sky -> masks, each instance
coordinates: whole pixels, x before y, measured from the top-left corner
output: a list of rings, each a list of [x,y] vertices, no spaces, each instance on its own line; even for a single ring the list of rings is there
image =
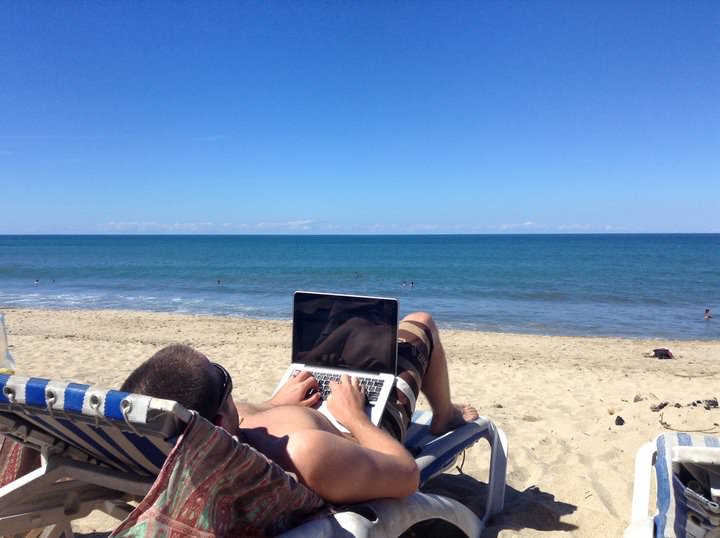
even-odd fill
[[[212,2],[0,1],[0,234],[222,233],[229,234],[582,233],[720,232],[720,1],[572,1]]]

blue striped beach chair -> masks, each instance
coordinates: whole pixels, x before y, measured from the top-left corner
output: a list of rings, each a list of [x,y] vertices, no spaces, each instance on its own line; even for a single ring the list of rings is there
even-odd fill
[[[720,438],[712,436],[694,435],[678,432],[659,434],[655,440],[642,446],[636,455],[631,522],[624,533],[627,538],[644,537],[664,537],[695,538],[720,536]],[[654,515],[648,515],[652,484],[651,471],[655,469],[656,509]]]
[[[45,536],[72,536],[72,521],[99,509],[119,519],[125,519],[136,507],[130,502],[142,500],[151,488],[176,442],[193,418],[194,413],[171,401],[70,382],[0,374],[0,434],[40,453],[40,467],[0,487],[0,535],[9,535],[42,528]],[[355,536],[397,536],[415,523],[429,519],[445,519],[471,536],[479,536],[488,518],[503,509],[507,455],[507,441],[503,432],[485,417],[437,438],[428,433],[430,412],[418,412],[413,418],[406,444],[420,466],[423,483],[447,469],[466,448],[484,437],[492,448],[487,500],[483,516],[479,517],[462,504],[444,496],[420,493],[403,500],[380,500],[337,511],[323,518],[309,521],[288,532],[286,536],[331,536],[351,534]]]
[[[143,498],[152,485],[175,441],[191,417],[191,413],[175,402],[75,383],[3,374],[0,378],[0,434],[10,438],[40,452],[41,464],[39,468],[0,488],[0,534],[15,534],[34,528],[47,528],[47,536],[71,534],[70,522],[98,509],[122,520],[135,508],[127,502]]]

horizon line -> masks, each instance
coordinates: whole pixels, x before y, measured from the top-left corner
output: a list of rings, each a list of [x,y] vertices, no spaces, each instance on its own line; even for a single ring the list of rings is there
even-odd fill
[[[552,235],[573,236],[608,235],[720,235],[720,232],[658,232],[596,231],[581,232],[575,231],[569,232],[550,231],[546,232],[413,232],[389,233],[284,233],[280,232],[268,233],[170,233],[153,232],[141,233],[73,232],[48,232],[8,233],[0,232],[0,237],[23,236],[94,236],[117,237],[140,237],[144,236],[171,237],[253,237],[271,236],[290,237],[296,236],[301,237],[313,236],[320,237],[338,237],[357,236],[370,237],[375,236],[380,237],[387,236],[533,236]]]

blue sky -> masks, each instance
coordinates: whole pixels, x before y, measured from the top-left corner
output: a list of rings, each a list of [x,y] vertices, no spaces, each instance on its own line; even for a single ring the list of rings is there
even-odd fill
[[[720,2],[526,2],[17,2],[3,1],[0,23],[0,233],[431,233],[720,232]]]

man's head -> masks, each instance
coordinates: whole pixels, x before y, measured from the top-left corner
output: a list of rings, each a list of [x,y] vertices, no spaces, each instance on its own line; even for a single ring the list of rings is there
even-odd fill
[[[232,382],[228,373],[222,366],[211,362],[203,354],[188,346],[180,344],[172,344],[160,350],[134,370],[123,384],[120,390],[176,401],[187,408],[195,410],[202,416],[211,421],[222,424],[230,429],[237,426],[237,414],[231,398]],[[233,415],[236,422],[232,425]]]

